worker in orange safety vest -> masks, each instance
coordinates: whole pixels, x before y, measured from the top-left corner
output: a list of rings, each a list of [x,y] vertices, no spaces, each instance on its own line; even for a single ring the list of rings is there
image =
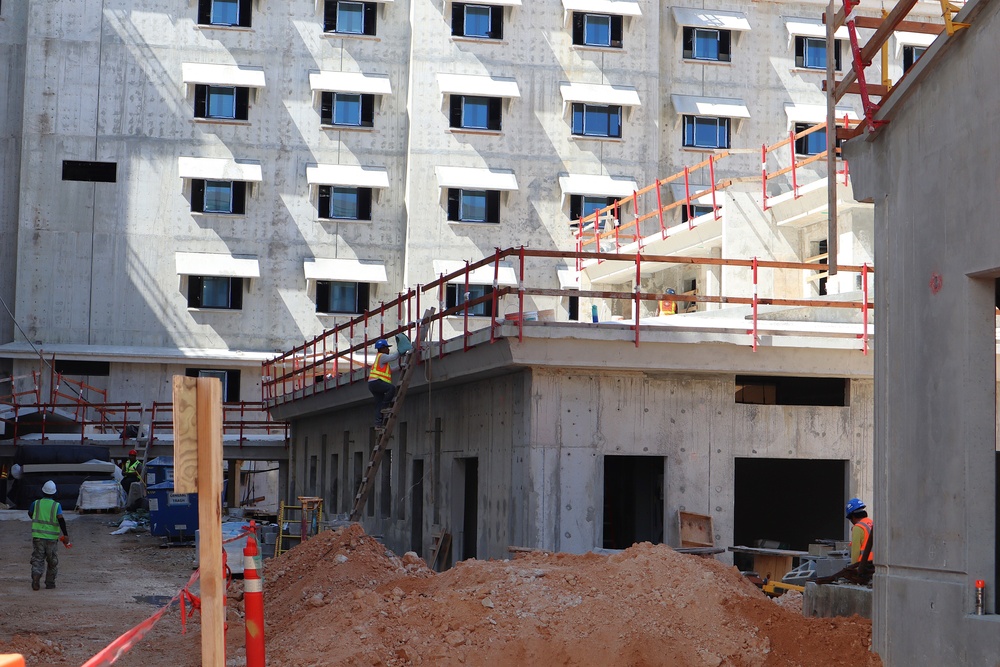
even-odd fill
[[[869,544],[873,528],[873,521],[868,516],[865,503],[858,498],[851,498],[847,504],[846,509],[846,517],[853,525],[851,536],[851,563],[860,562],[861,558]],[[867,561],[873,561],[872,549],[868,548]]]
[[[384,339],[380,339],[375,342],[376,355],[369,374],[368,386],[369,390],[376,399],[375,410],[375,429],[383,429],[384,421],[383,409],[391,406],[396,393],[396,388],[393,384],[390,364],[400,358],[399,353],[391,353],[388,341]]]

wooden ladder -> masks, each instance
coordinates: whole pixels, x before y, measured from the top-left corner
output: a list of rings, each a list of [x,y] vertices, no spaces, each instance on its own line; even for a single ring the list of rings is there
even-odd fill
[[[432,548],[431,559],[429,565],[431,569],[436,569],[436,565],[440,557],[442,567],[447,561],[450,550],[452,538],[451,533],[442,531],[435,534]]]
[[[376,444],[372,451],[359,488],[355,497],[354,505],[349,518],[352,522],[360,520],[363,512],[364,506],[375,486],[375,477],[385,453],[404,402],[408,387],[419,361],[412,351],[407,351],[403,357],[406,364],[397,392],[391,405],[388,409],[383,410],[384,415],[383,422],[384,428],[376,431],[378,435]],[[418,329],[418,341],[424,341],[430,328],[428,320],[436,309],[430,308],[425,312]]]

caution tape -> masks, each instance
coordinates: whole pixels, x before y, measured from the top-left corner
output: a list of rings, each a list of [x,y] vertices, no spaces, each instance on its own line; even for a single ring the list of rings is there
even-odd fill
[[[196,570],[185,586],[162,608],[146,620],[124,633],[93,657],[82,665],[82,667],[104,667],[112,665],[117,659],[123,655],[142,639],[163,616],[174,602],[190,594],[189,588],[196,582],[200,574],[200,570]]]
[[[166,613],[174,602],[179,602],[180,608],[181,634],[186,634],[186,622],[194,613],[201,608],[201,601],[199,597],[190,591],[190,587],[199,579],[200,569],[194,572],[189,580],[182,589],[176,593],[165,606],[147,619],[121,635],[110,644],[82,665],[82,667],[108,667],[140,641]],[[245,527],[239,535],[221,542],[224,544],[242,539],[249,533],[256,533],[256,527]],[[227,565],[225,576],[227,589],[231,579],[231,571]],[[186,609],[190,604],[190,610]]]

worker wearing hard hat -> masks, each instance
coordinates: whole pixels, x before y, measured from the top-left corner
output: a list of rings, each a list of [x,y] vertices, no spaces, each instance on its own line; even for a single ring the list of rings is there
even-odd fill
[[[137,451],[133,449],[129,451],[129,457],[122,465],[122,470],[123,476],[121,484],[127,495],[132,484],[140,481],[140,477],[142,468],[142,463],[137,460]]]
[[[868,516],[865,503],[858,498],[851,498],[847,504],[846,509],[846,517],[853,525],[851,536],[851,563],[859,562],[867,547],[867,560],[872,562],[873,558],[872,550],[869,546],[873,528],[873,521]]]
[[[661,316],[669,316],[677,313],[677,302],[672,300],[659,300],[659,312]],[[672,288],[668,288],[666,291],[666,295],[674,295],[676,291]]]
[[[399,353],[391,353],[388,341],[384,339],[378,339],[375,344],[376,355],[373,364],[369,373],[368,388],[376,400],[375,411],[375,428],[382,429],[384,422],[383,410],[391,405],[396,393],[396,388],[393,384],[390,364],[400,358]]]
[[[31,567],[32,590],[39,590],[41,577],[45,574],[45,589],[54,589],[58,568],[57,540],[70,547],[66,525],[61,506],[53,497],[57,491],[55,483],[50,479],[42,487],[43,497],[31,503],[28,513],[32,520],[32,536],[33,548],[30,561]]]

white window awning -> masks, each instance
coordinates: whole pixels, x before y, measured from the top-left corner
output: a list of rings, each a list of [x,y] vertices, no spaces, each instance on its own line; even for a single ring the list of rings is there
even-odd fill
[[[580,289],[581,284],[580,277],[580,272],[574,269],[568,268],[558,268],[557,273],[560,289]]]
[[[623,198],[631,195],[639,189],[636,181],[625,177],[616,177],[601,175],[589,175],[572,174],[559,177],[559,185],[564,196],[571,195],[597,196]]]
[[[389,187],[389,180],[386,168],[360,166],[356,165],[336,165],[320,164],[318,165],[307,165],[306,170],[307,181],[309,185],[326,185],[356,187],[364,187],[376,189],[384,189]]]
[[[306,281],[327,281],[373,283],[384,283],[388,282],[385,264],[377,260],[349,259],[327,259],[315,258],[304,260],[304,272]]]
[[[746,13],[742,12],[691,8],[673,7],[672,10],[675,21],[679,26],[705,28],[720,30],[727,30],[735,32],[750,31],[751,29]]]
[[[742,99],[732,98],[725,98],[703,97],[673,94],[670,99],[677,114],[682,115],[739,118],[749,118],[750,116],[748,108]]]
[[[264,68],[247,66],[192,63],[182,63],[182,76],[184,84],[198,84],[255,88],[265,88]]]
[[[641,15],[641,10],[638,2],[626,0],[562,0],[563,8],[568,12],[572,11],[601,14],[609,14],[633,17]]]
[[[913,46],[923,48],[929,47],[939,35],[931,34],[919,33],[900,31],[894,33],[896,44],[896,58],[900,57],[904,46]]]
[[[497,169],[438,166],[435,170],[440,188],[454,188],[484,190],[515,191],[519,190],[514,171]]]
[[[692,204],[703,205],[712,205],[711,185],[689,184],[688,188],[686,191],[684,183],[671,183],[670,186],[674,201],[686,201],[688,190],[690,192]],[[718,188],[716,191],[716,205],[720,205],[720,196]],[[706,194],[697,197],[693,196],[704,191],[710,191]]]
[[[825,39],[827,35],[827,27],[822,21],[817,19],[797,18],[788,17],[784,19],[786,28],[790,37],[800,36],[821,38]],[[846,26],[841,26],[835,33],[835,39],[849,39],[849,34]]]
[[[507,98],[520,98],[520,93],[516,80],[512,78],[484,76],[479,75],[443,74],[437,74],[438,84],[442,94],[452,94]]]
[[[199,253],[177,252],[175,256],[177,274],[189,276],[259,278],[260,274],[259,264],[257,258],[244,256],[240,257],[219,253]]]
[[[391,87],[388,75],[351,72],[313,71],[309,73],[310,89],[315,92],[338,92],[383,95],[391,95]]]
[[[808,123],[813,124],[822,123],[827,120],[827,107],[824,105],[806,105],[786,104],[784,109],[790,123]],[[837,106],[835,109],[835,115],[838,120],[842,120],[846,116],[851,120],[857,120],[860,118],[853,108],[845,106]]]
[[[641,106],[641,104],[637,90],[633,87],[601,84],[589,84],[561,82],[560,87],[560,93],[565,104],[576,102],[601,105]]]
[[[261,163],[254,161],[246,161],[223,158],[179,157],[178,162],[179,176],[183,179],[197,179],[231,181],[241,181],[253,183],[258,183],[262,181],[262,172]]]
[[[495,266],[491,263],[473,270],[469,274],[469,285],[493,285]],[[446,260],[433,260],[433,265],[435,277],[446,275],[463,269],[466,265],[464,261]],[[508,262],[501,261],[497,273],[497,285],[502,286],[517,286],[516,274],[512,265]],[[463,274],[448,281],[451,284],[465,284],[465,276]]]

